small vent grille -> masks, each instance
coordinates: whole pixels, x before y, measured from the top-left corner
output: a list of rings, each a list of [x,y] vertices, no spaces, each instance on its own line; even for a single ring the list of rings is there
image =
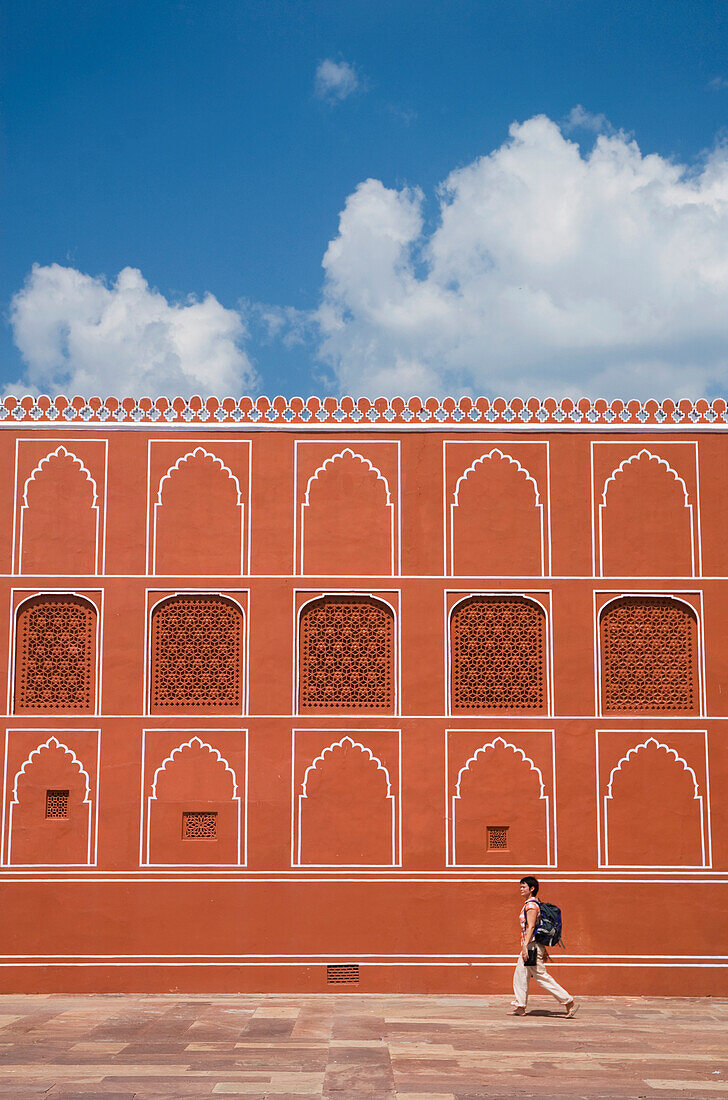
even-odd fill
[[[508,826],[487,826],[488,851],[508,851]]]
[[[46,818],[68,818],[68,812],[69,790],[47,790],[46,795]]]
[[[331,964],[326,967],[327,973],[327,984],[357,984],[359,981],[359,964]]]
[[[182,839],[208,840],[217,838],[217,812],[183,812],[183,818]]]

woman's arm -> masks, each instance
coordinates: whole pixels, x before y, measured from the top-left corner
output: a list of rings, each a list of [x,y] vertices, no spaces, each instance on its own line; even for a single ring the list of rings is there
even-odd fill
[[[528,945],[533,942],[534,933],[538,918],[539,909],[537,903],[533,906],[529,906],[526,913],[526,929],[524,935],[522,950],[521,954],[524,959],[528,956]]]

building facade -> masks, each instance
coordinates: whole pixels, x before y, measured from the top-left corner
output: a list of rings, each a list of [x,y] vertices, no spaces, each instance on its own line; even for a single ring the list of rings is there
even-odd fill
[[[590,993],[727,994],[728,954],[722,941],[728,876],[728,451],[726,403],[386,401],[95,401],[7,398],[0,406],[0,497],[6,522],[0,531],[0,660],[7,671],[2,784],[0,984],[3,990],[507,991],[517,943],[518,878],[530,872],[543,879],[542,898],[561,904],[566,922],[557,973],[568,988]]]

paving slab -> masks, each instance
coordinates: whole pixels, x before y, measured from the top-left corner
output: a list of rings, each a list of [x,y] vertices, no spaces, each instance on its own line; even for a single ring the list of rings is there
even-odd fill
[[[568,1019],[545,999],[533,998],[526,1017],[509,1016],[509,997],[418,996],[335,994],[326,996],[246,995],[7,995],[0,997],[0,1097],[18,1098],[142,1100],[227,1096],[282,1100],[477,1100],[484,1098],[547,1098],[706,1100],[728,1095],[728,999],[583,998],[577,1017]]]

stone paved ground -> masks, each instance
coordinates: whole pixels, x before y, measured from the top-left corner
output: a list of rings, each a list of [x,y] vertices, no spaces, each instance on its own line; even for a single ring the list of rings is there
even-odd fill
[[[245,995],[53,995],[0,997],[0,1097],[102,1097],[106,1100],[225,1096],[344,1100],[469,1100],[476,1097],[583,1097],[728,1098],[728,1000],[692,999],[586,998],[573,1021],[551,1012],[552,1001],[533,997],[529,1017],[508,1017],[508,999],[491,997],[356,995],[301,996]]]

